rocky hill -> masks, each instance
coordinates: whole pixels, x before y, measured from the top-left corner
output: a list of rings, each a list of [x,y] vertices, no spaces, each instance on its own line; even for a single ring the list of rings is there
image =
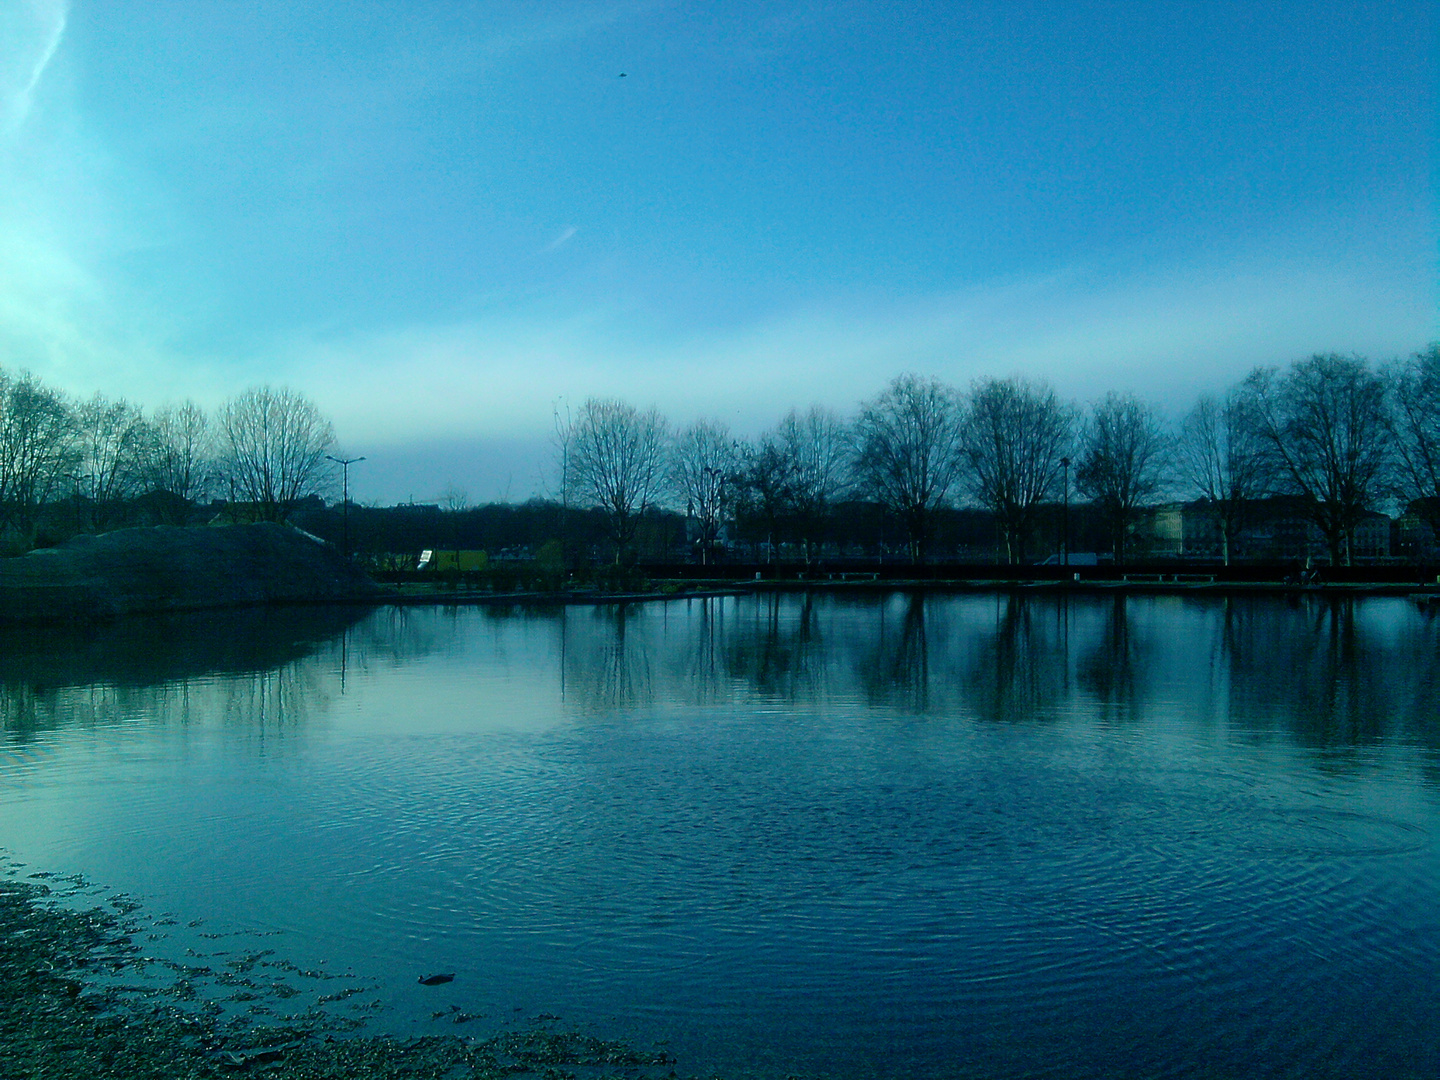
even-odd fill
[[[331,548],[298,531],[276,524],[248,524],[218,527],[125,529],[103,535],[78,537],[61,546],[0,561],[0,623],[93,621],[129,614],[277,604],[361,601],[378,598],[382,591],[365,574]]]

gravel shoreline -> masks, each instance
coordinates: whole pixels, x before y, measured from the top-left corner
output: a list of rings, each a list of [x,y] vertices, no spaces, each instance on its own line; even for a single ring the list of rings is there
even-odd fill
[[[561,1027],[550,1017],[482,1038],[435,1034],[411,1038],[360,1033],[366,1020],[343,1014],[345,1005],[364,1013],[374,1003],[349,1003],[351,996],[374,987],[356,987],[354,977],[303,971],[264,951],[246,953],[220,964],[178,963],[147,956],[140,939],[148,936],[136,915],[140,906],[121,894],[94,905],[98,890],[81,879],[34,874],[22,879],[14,866],[0,883],[0,1076],[41,1080],[208,1080],[258,1074],[278,1080],[410,1080],[591,1077],[595,1080],[665,1080],[676,1077],[673,1058]],[[291,1007],[321,985],[315,980],[338,980],[345,984],[298,1010]]]

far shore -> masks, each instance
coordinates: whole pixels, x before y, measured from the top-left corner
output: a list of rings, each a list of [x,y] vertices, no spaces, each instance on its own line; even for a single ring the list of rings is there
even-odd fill
[[[1356,596],[1398,596],[1440,602],[1440,583],[1348,582],[1287,583],[1283,581],[1241,581],[1154,580],[1147,574],[1141,580],[1093,579],[1078,581],[1018,581],[1006,578],[834,580],[796,579],[777,581],[655,581],[649,589],[617,591],[591,589],[495,592],[479,588],[452,588],[440,582],[389,585],[381,595],[367,602],[390,605],[584,605],[706,599],[785,593],[818,593],[852,595],[876,595],[900,592],[915,594],[1008,593],[1022,595],[1250,595],[1351,597]]]
[[[500,563],[479,571],[394,571],[369,574],[327,542],[273,523],[199,528],[157,527],[78,537],[58,547],[0,561],[0,625],[82,625],[135,615],[308,605],[528,605],[611,604],[800,592],[854,595],[1005,592],[1014,595],[1228,595],[1411,596],[1428,604],[1440,600],[1439,567],[1397,564],[1306,569],[1297,563],[1245,564],[1227,567],[1201,562],[1161,562],[1077,567],[837,562],[821,564],[647,563],[629,566],[595,565],[581,575],[531,561]]]

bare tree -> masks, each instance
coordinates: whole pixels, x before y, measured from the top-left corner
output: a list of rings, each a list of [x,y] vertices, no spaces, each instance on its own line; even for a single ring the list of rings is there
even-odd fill
[[[848,483],[853,449],[849,429],[832,411],[816,404],[803,413],[792,408],[775,428],[741,451],[741,496],[747,510],[765,521],[772,549],[778,538],[788,535],[801,542],[807,564],[814,556],[833,502]]]
[[[773,553],[783,525],[792,513],[796,483],[796,465],[777,432],[765,432],[754,442],[740,446],[738,506],[745,513],[755,516],[764,522],[769,550]]]
[[[700,420],[678,433],[671,450],[670,477],[677,499],[685,502],[688,518],[692,516],[699,526],[702,563],[706,563],[726,517],[735,502],[739,454],[727,426],[717,420]]]
[[[1237,387],[1222,402],[1211,396],[1203,396],[1183,421],[1177,443],[1177,468],[1181,479],[1198,496],[1208,501],[1217,516],[1225,565],[1229,565],[1236,536],[1243,525],[1248,506],[1271,491],[1274,481],[1272,458],[1263,435],[1258,411],[1252,395]]]
[[[897,377],[878,397],[862,406],[855,428],[854,472],[861,490],[902,519],[907,531],[911,560],[922,562],[936,510],[944,505],[959,473],[962,412],[956,391],[933,378],[905,374]]]
[[[850,434],[834,412],[816,404],[802,415],[792,409],[781,422],[777,430],[779,441],[788,462],[790,506],[804,550],[807,563],[813,558],[822,526],[832,503],[846,482],[846,471],[851,453]]]
[[[440,493],[437,500],[443,514],[447,518],[451,535],[455,569],[461,569],[462,515],[469,507],[468,494],[466,490],[451,482]]]
[[[0,371],[0,531],[16,530],[24,547],[33,546],[40,507],[50,501],[68,475],[78,485],[75,469],[78,459],[74,413],[63,397],[27,373],[16,377]]]
[[[1429,523],[1436,538],[1440,540],[1440,343],[1434,343],[1425,351],[1416,353],[1408,360],[1391,365],[1384,373],[1392,398],[1391,420],[1397,460],[1397,481],[1401,496],[1420,511]]]
[[[1294,363],[1282,378],[1274,369],[1254,371],[1244,385],[1254,397],[1262,431],[1280,469],[1283,483],[1303,500],[1314,523],[1324,535],[1334,564],[1350,563],[1354,529],[1380,494],[1386,481],[1392,453],[1384,383],[1361,358],[1327,354]]]
[[[145,482],[153,492],[163,493],[170,500],[163,513],[172,524],[181,524],[190,507],[207,497],[215,480],[216,470],[214,440],[208,416],[202,408],[188,400],[178,405],[167,405],[155,412],[150,423],[150,441],[146,451]]]
[[[98,393],[77,409],[78,446],[81,454],[82,485],[89,501],[92,528],[101,532],[117,521],[124,503],[135,497],[141,490],[147,451],[153,435],[140,410],[123,399],[111,400]]]
[[[457,515],[469,508],[468,491],[451,482],[443,489],[437,498],[438,503],[442,510],[451,514]]]
[[[306,396],[288,389],[263,386],[247,390],[223,405],[219,418],[219,437],[223,467],[235,499],[250,503],[261,520],[283,521],[293,503],[329,477],[326,454],[336,440],[332,424]]]
[[[618,565],[625,547],[632,542],[642,513],[659,497],[665,478],[664,468],[668,426],[654,407],[642,413],[627,403],[613,399],[588,398],[570,423],[561,445],[566,448],[569,487],[581,502],[598,508],[605,514]]]
[[[1165,453],[1170,444],[1155,409],[1132,396],[1111,392],[1094,406],[1081,440],[1081,455],[1076,470],[1076,486],[1091,500],[1109,523],[1116,562],[1124,561],[1127,536],[1135,511],[1154,498],[1163,490]]]
[[[1063,460],[1069,453],[1076,423],[1075,407],[1063,404],[1048,386],[1013,378],[1005,380],[987,379],[975,383],[968,398],[963,442],[968,484],[975,498],[995,514],[1005,535],[1008,559],[1012,564],[1023,561],[1026,539],[1033,527],[1039,505],[1054,494],[1060,480]]]

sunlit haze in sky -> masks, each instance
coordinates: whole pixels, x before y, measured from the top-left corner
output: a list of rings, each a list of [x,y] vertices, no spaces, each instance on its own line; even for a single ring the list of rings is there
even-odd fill
[[[815,401],[847,413],[903,370],[935,375],[962,388],[979,375],[1027,374],[1084,403],[1111,388],[1136,392],[1175,414],[1253,368],[1330,350],[1383,360],[1425,347],[1437,330],[1437,3],[1076,2],[743,4],[143,0],[0,0],[0,363],[76,395],[121,395],[148,408],[189,397],[208,407],[262,381],[303,390],[333,419],[360,501],[431,501],[451,485],[478,502],[544,491],[554,415],[594,394],[656,405],[677,424],[712,415],[746,436]]]

